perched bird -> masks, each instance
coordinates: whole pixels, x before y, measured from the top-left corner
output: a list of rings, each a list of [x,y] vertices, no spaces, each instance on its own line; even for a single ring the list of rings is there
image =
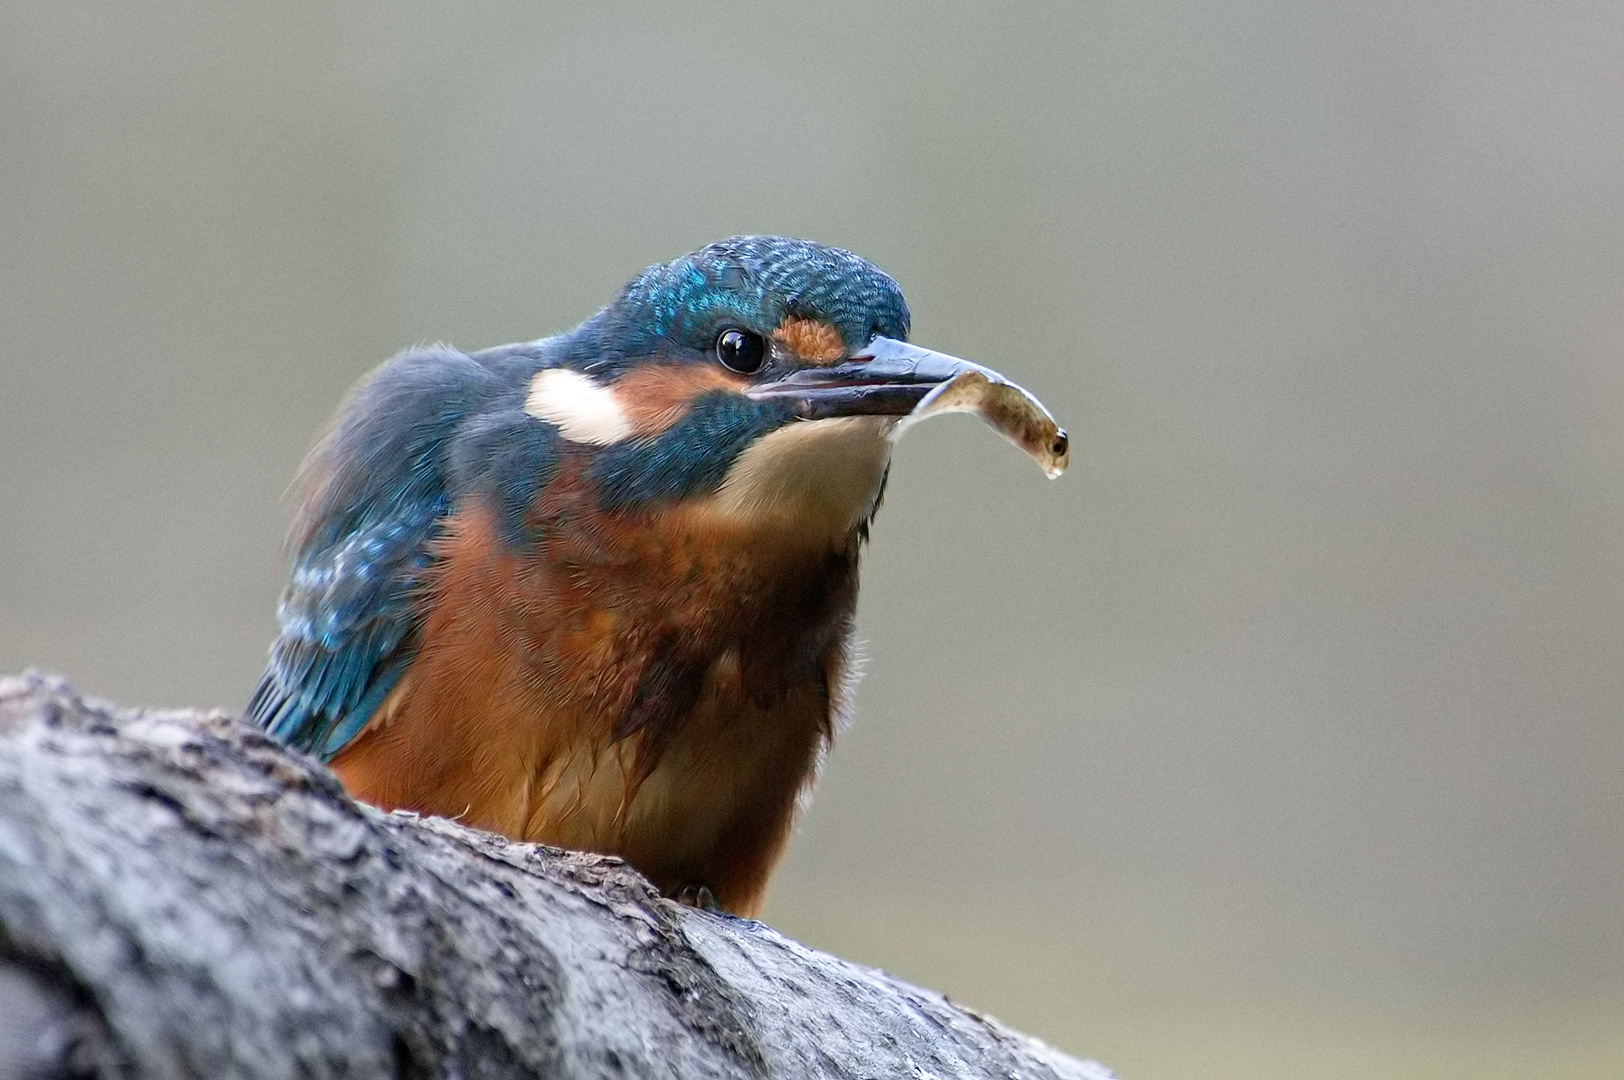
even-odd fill
[[[795,239],[752,236],[729,239],[641,273],[597,316],[559,336],[467,354],[442,346],[409,349],[361,382],[303,468],[278,637],[248,713],[274,737],[328,761],[352,795],[380,806],[438,814],[517,839],[621,855],[675,898],[754,915],[799,804],[848,705],[859,550],[886,483],[893,428],[927,396],[966,371],[997,374],[906,343],[910,315],[896,283],[853,253]]]

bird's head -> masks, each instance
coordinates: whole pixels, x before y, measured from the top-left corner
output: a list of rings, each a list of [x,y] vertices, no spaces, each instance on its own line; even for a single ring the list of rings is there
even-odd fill
[[[725,240],[638,274],[613,303],[564,339],[553,363],[532,376],[524,408],[594,454],[589,469],[606,511],[697,502],[726,517],[743,522],[776,523],[810,538],[844,538],[867,522],[882,489],[894,429],[933,389],[976,365],[907,344],[910,316],[899,286],[873,264],[847,251],[795,239],[749,235]]]

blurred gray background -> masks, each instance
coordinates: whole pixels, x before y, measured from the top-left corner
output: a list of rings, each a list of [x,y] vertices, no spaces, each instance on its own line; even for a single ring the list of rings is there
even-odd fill
[[[407,343],[441,339],[472,348],[544,335],[584,319],[637,269],[738,231],[794,233],[857,249],[898,277],[913,307],[916,341],[993,364],[1041,394],[1074,434],[1074,472],[1050,484],[1018,453],[964,417],[926,424],[902,445],[868,560],[860,619],[870,661],[854,727],[840,741],[774,893],[768,921],[812,944],[897,971],[1140,1080],[1185,1077],[1609,1077],[1624,1075],[1624,15],[1618,4],[1150,3],[1015,7],[970,4],[455,4],[6,0],[0,27],[0,671],[40,665],[125,704],[243,705],[273,633],[287,484],[309,440],[355,378]]]

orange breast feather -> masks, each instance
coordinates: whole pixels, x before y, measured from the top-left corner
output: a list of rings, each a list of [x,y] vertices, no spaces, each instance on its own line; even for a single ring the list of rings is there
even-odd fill
[[[774,543],[682,508],[606,518],[566,476],[537,512],[553,527],[530,550],[505,549],[481,506],[463,507],[451,521],[422,607],[425,613],[415,662],[363,732],[332,763],[351,793],[377,805],[446,816],[519,839],[622,855],[668,892],[703,884],[731,911],[754,914],[791,826],[798,795],[816,767],[842,702],[847,641],[856,588],[855,554]]]

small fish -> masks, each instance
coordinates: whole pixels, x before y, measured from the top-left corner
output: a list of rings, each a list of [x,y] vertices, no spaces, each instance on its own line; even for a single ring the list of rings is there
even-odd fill
[[[962,412],[975,414],[1000,434],[1027,453],[1051,479],[1059,477],[1069,466],[1069,436],[1037,397],[990,368],[897,341],[877,341],[865,352],[893,363],[912,363],[921,372],[950,370],[957,373],[933,388],[906,414],[891,434],[894,441],[919,421],[941,413]]]

